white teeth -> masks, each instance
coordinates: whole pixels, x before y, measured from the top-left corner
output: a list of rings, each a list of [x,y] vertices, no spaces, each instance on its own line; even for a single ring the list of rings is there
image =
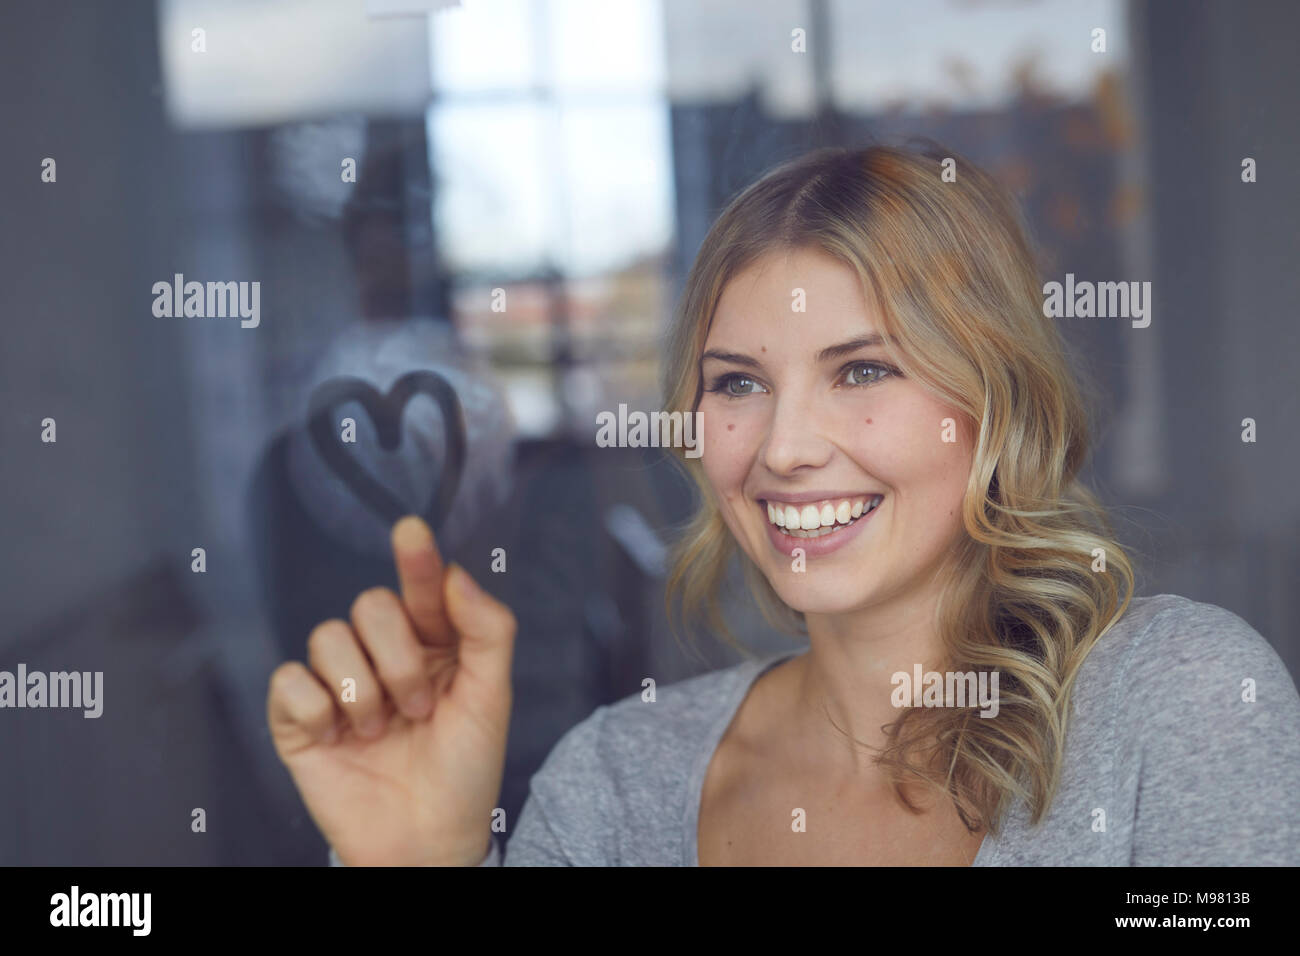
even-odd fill
[[[835,502],[824,502],[819,505],[808,504],[801,507],[767,502],[769,522],[789,532],[808,532],[796,536],[807,537],[835,531],[874,509],[880,502],[883,496],[873,495],[865,498],[845,499]]]

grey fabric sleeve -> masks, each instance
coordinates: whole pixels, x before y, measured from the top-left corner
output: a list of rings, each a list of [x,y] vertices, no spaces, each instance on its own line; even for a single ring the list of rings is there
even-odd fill
[[[1300,701],[1300,696],[1283,662],[1267,641],[1236,614],[1214,605],[1186,602],[1158,613],[1138,641],[1124,668],[1115,730],[1117,770],[1121,773],[1120,788],[1135,779],[1131,866],[1271,866],[1300,864]]]

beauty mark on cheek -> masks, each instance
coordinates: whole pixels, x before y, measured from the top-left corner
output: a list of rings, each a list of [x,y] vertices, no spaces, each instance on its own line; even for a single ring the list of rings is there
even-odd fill
[[[734,430],[734,423],[729,423],[727,426],[727,430],[730,431]]]
[[[871,418],[868,418],[864,421],[869,425],[873,423]]]

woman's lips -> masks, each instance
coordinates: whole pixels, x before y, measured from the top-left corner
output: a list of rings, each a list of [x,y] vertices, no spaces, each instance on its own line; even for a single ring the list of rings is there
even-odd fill
[[[861,534],[864,527],[886,503],[883,498],[879,505],[863,514],[846,526],[839,527],[830,533],[815,537],[798,537],[786,533],[768,520],[766,501],[757,502],[770,541],[777,550],[788,557],[793,558],[795,549],[802,549],[805,557],[810,558],[825,556],[836,551],[845,546]]]

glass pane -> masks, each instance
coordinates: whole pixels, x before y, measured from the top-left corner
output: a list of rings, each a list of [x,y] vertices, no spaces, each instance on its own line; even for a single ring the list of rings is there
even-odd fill
[[[593,92],[603,94],[626,92],[643,93],[660,91],[664,78],[662,5],[656,0],[554,0],[549,6],[551,49],[550,80],[560,92]]]
[[[662,255],[672,237],[672,195],[670,142],[666,104],[653,102],[594,108],[578,107],[562,109],[560,139],[563,158],[563,200],[558,207],[564,217],[561,266],[570,274],[585,275],[622,267],[642,257]]]
[[[704,4],[694,0],[665,0],[665,38],[670,96],[676,104],[728,103],[755,91],[766,110],[776,119],[808,115],[815,109],[812,61],[808,54],[793,52],[792,30],[803,28],[811,41],[811,15],[808,0],[718,0]]]
[[[1046,0],[1034,3],[998,4],[955,3],[950,0],[914,0],[908,4],[855,0],[830,0],[831,30],[830,83],[836,107],[849,112],[879,111],[897,107],[964,109],[1004,108],[1032,83],[1035,92],[1053,93],[1070,101],[1089,97],[1100,72],[1124,61],[1127,30],[1120,0]],[[1092,29],[1106,29],[1107,54],[1092,52]]]
[[[540,0],[474,0],[458,9],[444,11],[429,17],[431,71],[435,90],[441,93],[459,93],[523,89],[538,82],[537,27],[544,22]]]
[[[435,176],[435,219],[444,266],[453,271],[482,271],[527,272],[539,267],[550,250],[554,223],[553,194],[544,160],[553,145],[545,136],[542,108],[522,102],[516,105],[434,106],[429,115],[431,161]]]

